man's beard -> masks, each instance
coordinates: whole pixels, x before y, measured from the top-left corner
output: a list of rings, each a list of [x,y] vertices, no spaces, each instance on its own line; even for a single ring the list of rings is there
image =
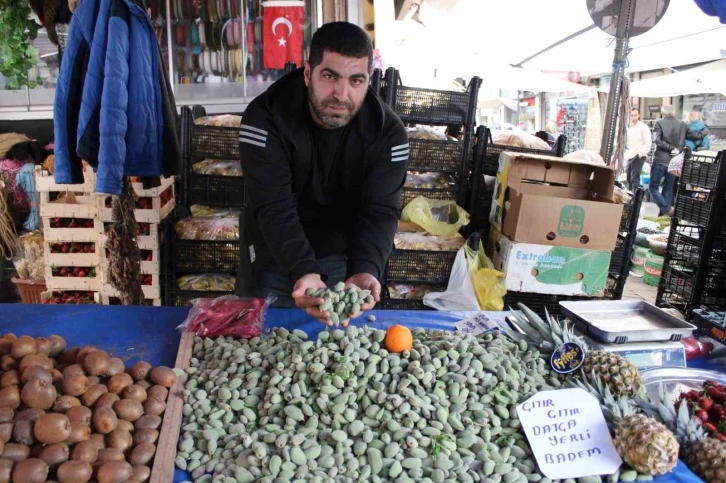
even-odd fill
[[[318,120],[323,123],[326,127],[333,129],[342,127],[348,124],[357,113],[361,106],[356,107],[351,101],[340,102],[332,98],[321,100],[317,98],[312,85],[308,86],[308,93],[309,103]],[[324,109],[327,107],[343,107],[349,110],[347,114],[326,115]]]

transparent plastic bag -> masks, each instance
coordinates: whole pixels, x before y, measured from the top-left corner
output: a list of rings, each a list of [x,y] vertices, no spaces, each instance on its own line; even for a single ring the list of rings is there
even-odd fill
[[[685,156],[685,153],[681,153],[674,157],[669,161],[668,172],[680,178],[682,170]]]
[[[205,216],[203,217],[189,217],[179,220],[175,225],[176,234],[182,239],[191,240],[223,241],[234,241],[239,240],[239,222],[238,218],[233,218],[214,216]]]
[[[483,244],[480,242],[478,251],[474,251],[466,245],[459,250],[452,269],[448,285],[445,291],[430,293],[424,296],[424,304],[437,310],[460,311],[501,311],[504,307],[504,297],[506,293],[505,277],[504,273],[494,269],[492,263],[486,255],[483,248]]]
[[[579,150],[566,154],[563,159],[566,159],[580,162],[584,164],[603,166],[606,165],[602,157],[599,153],[593,151],[585,150]]]
[[[257,298],[243,298],[232,295],[227,295],[213,299],[194,299],[192,307],[187,318],[178,328],[187,332],[192,332],[201,337],[236,337],[249,339],[260,335],[263,329],[267,310],[272,300]]]
[[[407,129],[408,135],[410,139],[437,140],[447,140],[446,134],[428,126],[419,126]]]
[[[422,173],[408,172],[406,178],[405,187],[425,189],[447,189],[455,186],[456,181],[452,175],[445,173]]]
[[[401,219],[405,221],[411,221],[422,227],[427,232],[433,235],[446,236],[451,236],[457,233],[461,228],[469,223],[469,214],[462,208],[452,201],[447,201],[431,200],[421,196],[413,199],[409,204],[405,206],[402,212]]]
[[[239,127],[241,123],[242,117],[238,115],[225,114],[223,115],[205,116],[195,119],[194,122],[197,125],[213,126],[222,127]]]
[[[686,354],[686,359],[690,360],[708,356],[714,349],[714,344],[707,341],[702,341],[694,337],[689,337],[680,341],[683,346],[684,346]]]
[[[197,174],[242,177],[243,175],[240,161],[232,160],[225,160],[205,159],[205,160],[192,164],[192,171]]]
[[[409,250],[449,251],[455,251],[461,248],[465,244],[465,239],[458,233],[452,236],[437,236],[424,233],[404,232],[397,232],[394,238],[394,244],[396,249]]]
[[[551,146],[546,142],[536,136],[520,131],[506,131],[492,130],[491,132],[493,144],[542,150],[551,150]]]
[[[387,287],[388,293],[390,298],[396,300],[422,300],[426,294],[443,290],[445,288],[439,285],[419,284],[389,284]]]
[[[241,214],[241,210],[235,209],[218,207],[214,207],[203,205],[191,205],[190,210],[193,217],[209,217],[232,218],[236,218],[238,219]]]
[[[177,278],[177,285],[180,290],[201,291],[234,291],[236,280],[234,276],[223,274],[211,274],[204,274],[184,275]]]

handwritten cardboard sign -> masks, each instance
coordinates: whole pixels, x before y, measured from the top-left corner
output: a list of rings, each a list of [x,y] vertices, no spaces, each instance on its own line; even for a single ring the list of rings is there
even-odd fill
[[[604,417],[598,401],[584,390],[577,388],[552,391],[542,391],[516,407],[517,413],[538,464],[544,475],[553,480],[612,474],[621,466],[622,461],[613,443]]]

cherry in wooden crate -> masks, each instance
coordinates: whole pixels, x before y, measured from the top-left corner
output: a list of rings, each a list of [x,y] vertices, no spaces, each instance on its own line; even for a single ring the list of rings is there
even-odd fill
[[[101,247],[98,241],[94,242],[52,241],[44,240],[44,256],[46,265],[55,266],[87,267],[99,264],[101,253]]]
[[[100,302],[100,296],[99,292],[89,291],[70,290],[64,291],[58,290],[54,291],[51,290],[41,293],[41,304],[67,304],[71,305],[96,304]]]
[[[175,207],[175,202],[173,178],[167,178],[172,182],[162,183],[161,187],[152,189],[160,194],[153,196],[137,196],[134,214],[137,222],[150,223],[158,224],[168,216]],[[113,216],[112,207],[113,197],[104,195],[99,198],[99,210],[101,219],[106,222],[113,221]],[[140,191],[145,194],[151,190]]]
[[[61,242],[98,242],[99,238],[103,232],[103,223],[97,218],[92,219],[68,217],[52,217],[48,218],[42,218],[44,237],[46,241]]]
[[[150,274],[142,274],[140,276],[142,290],[145,299],[161,299],[160,276],[158,273]],[[103,280],[102,289],[102,295],[113,297],[120,297],[120,293],[109,282],[107,269],[108,265],[106,263],[102,276]]]
[[[51,290],[70,290],[91,291],[100,292],[102,283],[98,267],[96,265],[83,267],[67,265],[50,265],[46,264],[45,271],[46,275],[45,280],[47,288]]]

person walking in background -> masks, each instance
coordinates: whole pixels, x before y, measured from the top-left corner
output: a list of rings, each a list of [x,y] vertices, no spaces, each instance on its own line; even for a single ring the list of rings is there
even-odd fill
[[[650,151],[652,143],[652,138],[650,128],[640,120],[640,116],[638,108],[631,109],[631,121],[627,131],[627,148],[625,152],[627,180],[629,189],[634,192],[640,187],[640,175],[644,164]]]
[[[695,152],[696,151],[710,150],[710,141],[709,130],[703,121],[702,114],[698,111],[693,110],[688,115],[686,121],[687,127],[685,145]]]
[[[674,108],[670,105],[664,105],[661,109],[663,117],[655,123],[653,130],[653,141],[656,145],[650,177],[649,191],[652,199],[659,208],[659,216],[667,215],[673,216],[673,202],[676,177],[667,171],[671,158],[679,154],[685,146],[686,124],[674,116]],[[662,190],[660,187],[663,180]]]

